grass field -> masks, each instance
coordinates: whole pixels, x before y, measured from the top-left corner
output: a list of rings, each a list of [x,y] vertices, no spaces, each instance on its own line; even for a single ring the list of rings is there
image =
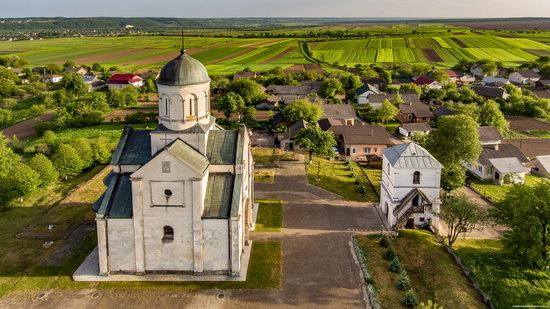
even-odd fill
[[[497,202],[503,199],[506,195],[508,191],[513,189],[515,186],[510,184],[506,185],[497,185],[490,182],[486,182],[475,179],[471,184],[472,188],[484,196],[492,201]],[[525,181],[525,185],[533,186],[542,181],[546,181],[545,178],[535,175],[526,175]]]
[[[392,246],[396,252],[402,266],[408,273],[411,283],[412,289],[416,295],[418,302],[434,301],[445,308],[485,308],[480,298],[470,286],[467,280],[463,275],[447,253],[430,233],[423,231],[401,230],[398,238],[392,240]],[[384,248],[378,244],[379,236],[356,236],[360,245],[367,254],[367,262],[369,272],[373,278],[381,308],[393,309],[400,308],[407,308],[401,304],[405,293],[395,287],[399,275],[388,270],[389,262],[383,258]]]
[[[282,201],[278,200],[256,200],[257,203],[259,203],[259,207],[255,230],[259,232],[280,232],[282,227],[283,217],[283,212]]]
[[[502,252],[502,246],[500,242],[496,240],[465,240],[459,239],[455,244],[455,251],[472,274],[483,290],[491,297],[497,308],[511,308],[515,306],[547,307],[550,306],[550,272],[542,270],[530,269],[523,267],[523,265],[514,263],[511,259]]]
[[[339,195],[348,200],[376,202],[378,199],[372,188],[370,186],[364,174],[360,171],[360,167],[355,162],[353,163],[354,171],[350,171],[345,162],[337,161],[333,161],[319,157],[314,157],[312,164],[307,164],[307,172],[309,183],[320,187],[326,190]],[[365,189],[365,193],[361,193],[357,192],[357,182],[364,185]],[[320,169],[320,181],[317,181],[318,166]],[[356,178],[352,178],[352,173],[356,173]]]
[[[437,62],[442,66],[450,66],[462,59],[470,60],[490,59],[511,65],[534,60],[541,54],[550,53],[550,34],[544,32],[535,37],[526,34],[526,37],[500,37],[492,32],[472,34],[469,30],[443,25],[394,25],[390,27],[355,27],[341,28],[348,32],[386,34],[392,37],[385,37],[308,42],[313,57],[323,62],[348,65],[376,63],[408,63]],[[127,37],[90,37],[51,39],[28,41],[0,41],[0,54],[16,54],[29,60],[31,65],[45,65],[49,63],[63,63],[70,60],[78,64],[92,64],[96,62],[110,66],[117,66],[122,69],[136,71],[148,69],[157,69],[177,55],[180,48],[180,39],[176,36],[131,36]],[[186,39],[185,45],[189,54],[205,64],[210,74],[228,74],[249,67],[253,70],[260,71],[279,66],[286,68],[296,64],[312,63],[300,52],[299,42],[311,40],[292,38],[263,38],[191,37]],[[315,30],[338,31],[338,26],[326,26]],[[435,53],[433,57],[426,57],[426,53]],[[273,33],[281,32],[273,29]]]

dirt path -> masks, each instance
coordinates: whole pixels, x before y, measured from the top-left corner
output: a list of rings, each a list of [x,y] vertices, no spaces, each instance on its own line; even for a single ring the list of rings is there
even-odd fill
[[[54,112],[49,112],[36,118],[31,119],[21,122],[10,127],[6,128],[1,131],[6,137],[10,138],[15,135],[21,141],[29,139],[33,137],[37,136],[37,132],[34,126],[38,123],[38,120],[45,121],[51,121],[54,117]]]
[[[120,307],[137,308],[325,308],[366,308],[363,300],[359,270],[352,256],[349,243],[352,235],[356,233],[378,231],[382,223],[376,209],[371,204],[346,201],[334,194],[308,184],[303,164],[287,163],[277,170],[274,184],[256,184],[256,198],[275,198],[285,200],[283,230],[279,233],[252,233],[252,239],[277,239],[283,242],[283,284],[281,289],[233,290],[207,290],[193,291],[185,290],[145,289],[131,290],[109,289],[58,290],[48,291],[45,297],[38,300],[35,294],[21,292],[0,301],[0,305],[16,308],[111,308],[115,304]],[[217,296],[223,292],[223,299]]]

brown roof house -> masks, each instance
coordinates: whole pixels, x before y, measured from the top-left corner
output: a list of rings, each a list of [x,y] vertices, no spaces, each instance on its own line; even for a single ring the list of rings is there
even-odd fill
[[[300,120],[295,123],[289,127],[287,132],[279,133],[278,132],[275,143],[279,143],[280,148],[284,150],[293,150],[300,148],[294,144],[294,139],[299,132],[303,129],[311,127],[313,125],[308,122],[304,120]]]
[[[511,144],[502,144],[502,137],[496,128],[489,126],[479,127],[479,137],[482,148],[482,152],[476,162],[472,163],[465,162],[463,165],[471,173],[477,177],[485,181],[490,181],[499,184],[523,184],[525,181],[525,176],[529,171],[528,165],[529,161],[527,157],[522,153],[520,149]]]
[[[241,72],[236,72],[233,77],[234,80],[247,78],[251,79],[255,79],[257,77],[257,73],[255,72],[247,71],[243,71]]]
[[[412,137],[413,135],[420,134],[427,134],[433,130],[433,129],[428,123],[422,122],[424,123],[402,123],[398,130],[400,134],[406,137]]]
[[[411,103],[400,104],[399,107],[399,116],[398,114],[399,120],[403,123],[414,123],[429,122],[432,116],[432,112],[430,110],[428,105],[421,102],[409,102]]]
[[[323,119],[328,119],[340,121],[343,125],[355,125],[356,114],[355,110],[352,105],[344,104],[322,104],[321,107],[324,113]]]
[[[389,146],[390,142],[388,134],[384,127],[377,125],[356,125],[352,126],[333,126],[329,128],[329,131],[333,132],[339,149],[346,155],[353,159],[364,160],[381,159],[383,149]]]
[[[266,89],[267,94],[277,96],[280,102],[286,104],[292,104],[296,99],[305,98],[309,96],[313,91],[312,85],[300,86],[276,85],[269,85]]]
[[[369,101],[365,104],[369,104],[372,108],[376,109],[381,107],[383,102],[386,100],[390,100],[391,101],[395,98],[397,94],[395,93],[388,94],[384,93],[381,93],[377,94],[373,94],[369,95]],[[400,93],[402,100],[406,103],[414,102],[418,102],[419,101],[419,97],[417,93]]]
[[[519,70],[515,72],[514,72],[509,75],[509,80],[513,83],[526,85],[524,84],[534,84],[540,80],[541,76],[536,72],[532,70]]]
[[[485,98],[492,99],[500,98],[503,99],[507,99],[509,95],[505,89],[500,87],[488,86],[473,86],[471,89],[477,94]]]

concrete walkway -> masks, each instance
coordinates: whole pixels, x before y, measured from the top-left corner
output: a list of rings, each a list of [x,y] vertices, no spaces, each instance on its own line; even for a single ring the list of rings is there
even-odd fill
[[[345,201],[339,196],[308,184],[303,164],[283,164],[276,171],[275,184],[256,184],[256,198],[280,199],[284,201],[284,214],[283,231],[279,233],[252,233],[251,237],[255,240],[266,239],[282,240],[283,254],[283,284],[281,289],[233,290],[206,290],[196,291],[174,290],[121,290],[117,289],[57,290],[49,291],[46,297],[38,300],[35,295],[23,294],[16,294],[5,300],[0,300],[0,307],[10,304],[14,307],[31,308],[111,308],[114,304],[118,307],[139,308],[345,308],[365,308],[361,287],[361,280],[358,266],[353,259],[350,248],[351,236],[356,233],[370,233],[379,231],[384,224],[376,208],[370,204]]]

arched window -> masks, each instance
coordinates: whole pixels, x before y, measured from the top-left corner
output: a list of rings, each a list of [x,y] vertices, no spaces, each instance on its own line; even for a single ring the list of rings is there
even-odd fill
[[[420,173],[419,171],[415,171],[413,175],[413,184],[420,184]]]
[[[162,241],[165,242],[169,242],[174,240],[174,231],[172,227],[170,226],[164,226],[163,229],[163,236]]]

